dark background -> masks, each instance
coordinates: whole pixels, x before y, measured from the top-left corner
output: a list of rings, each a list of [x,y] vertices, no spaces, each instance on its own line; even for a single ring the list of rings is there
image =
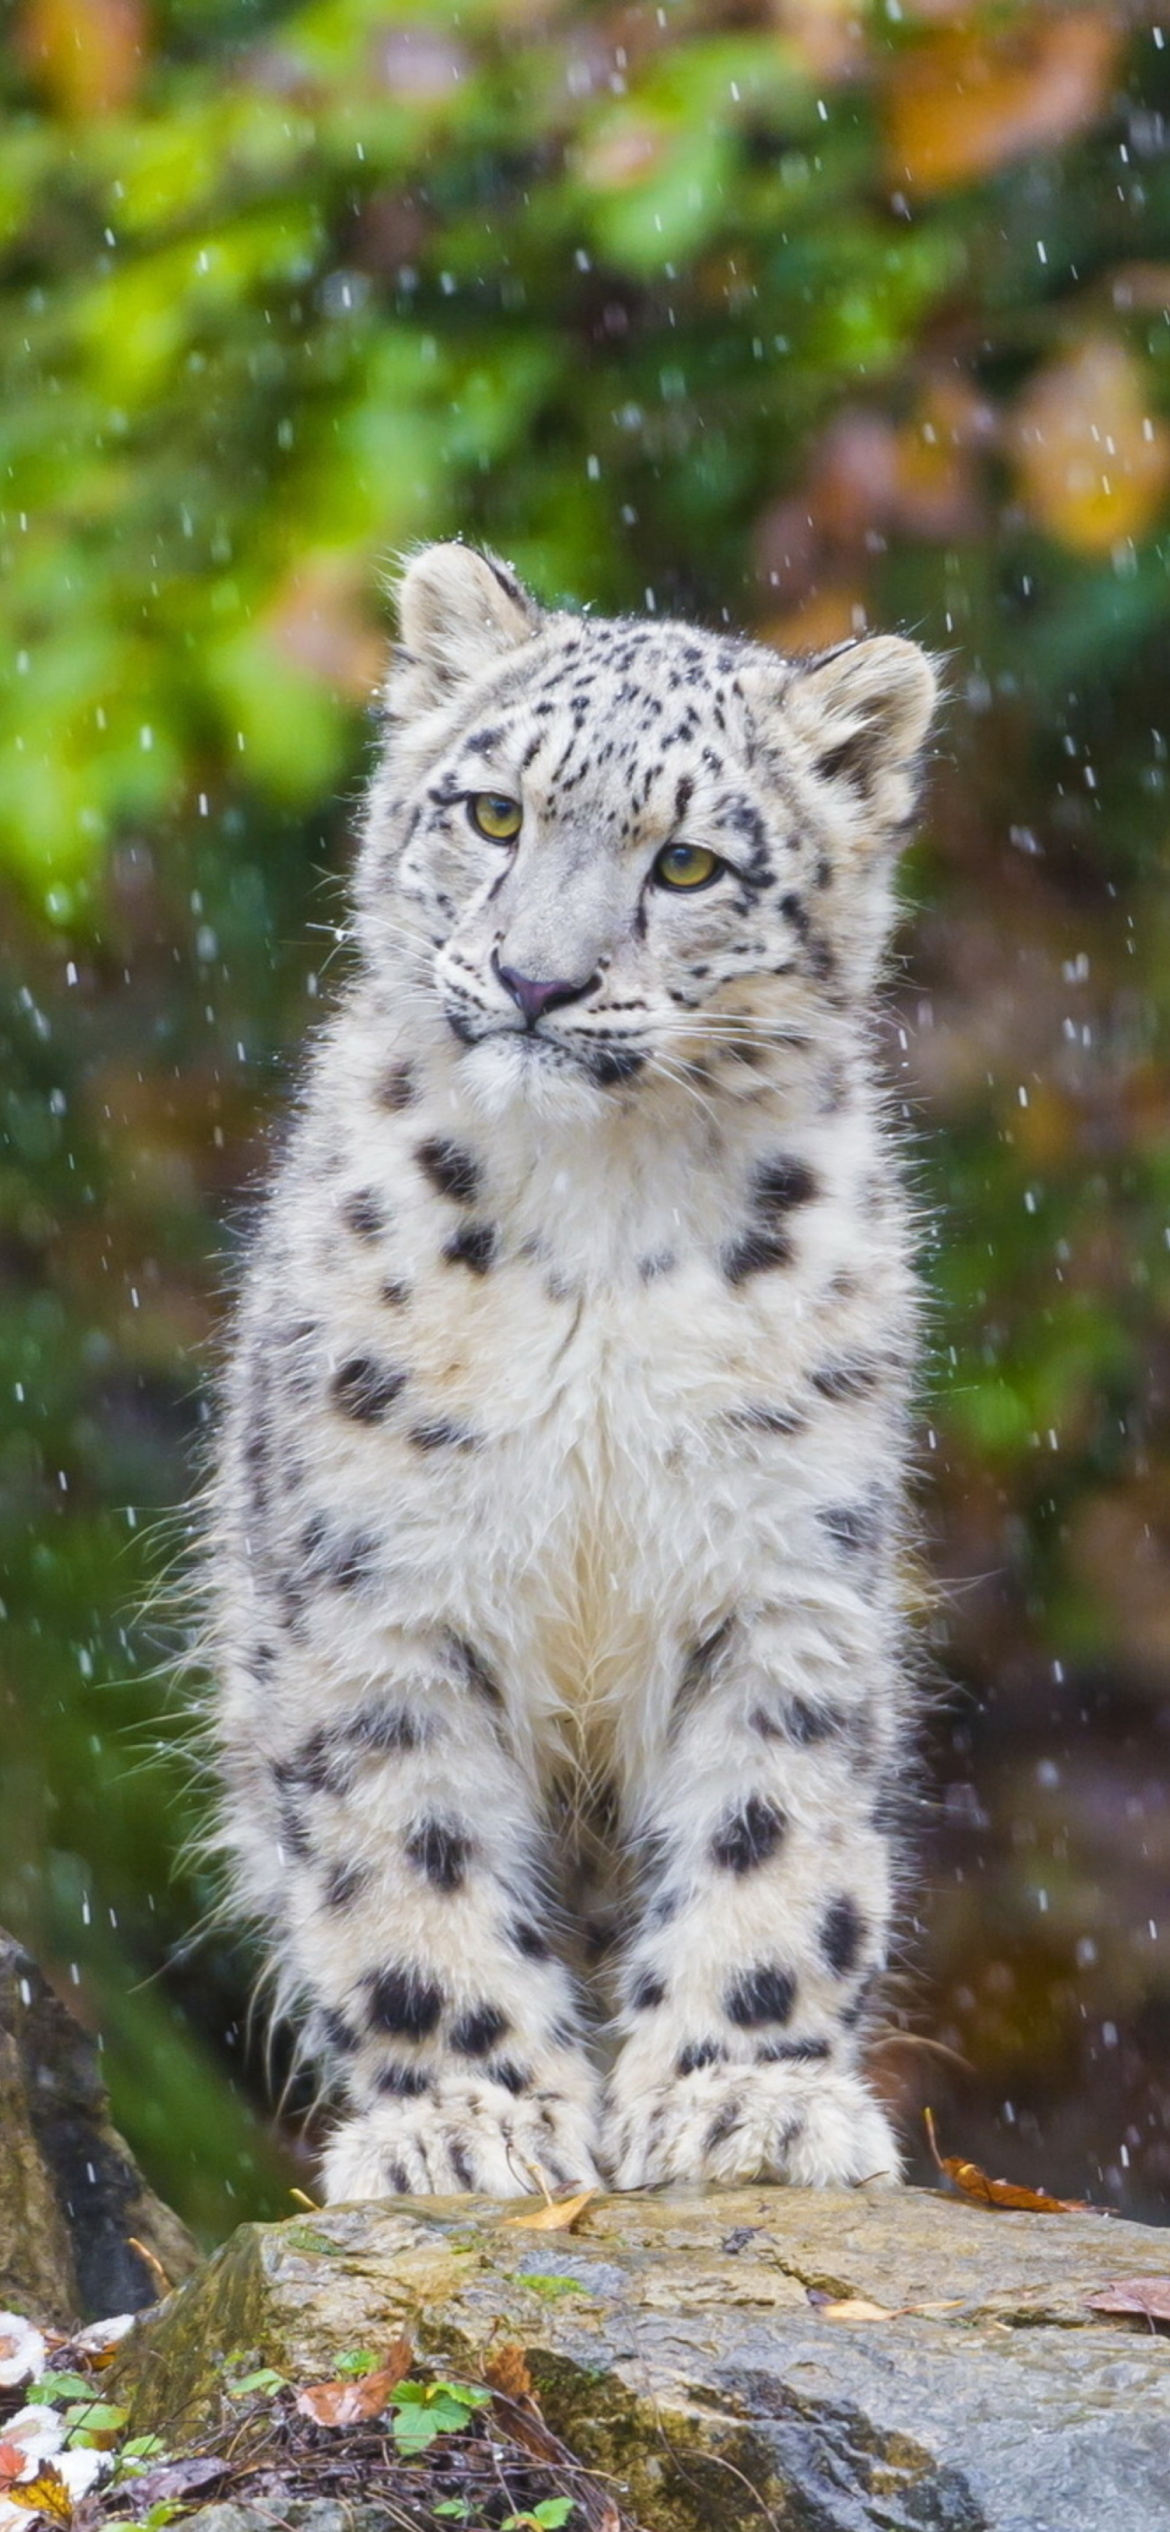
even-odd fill
[[[215,1894],[180,1850],[202,1810],[179,1676],[184,1530],[232,1253],[302,1031],[327,993],[386,620],[378,588],[396,552],[433,533],[488,538],[550,599],[728,618],[785,647],[900,625],[946,653],[951,699],[908,893],[889,1039],[896,1095],[914,1153],[934,1311],[923,1429],[924,1627],[932,1692],[919,1892],[883,2075],[911,2119],[932,2100],[946,2150],[1147,2216],[1170,2216],[1170,1079],[1170,905],[1163,871],[1170,716],[1170,44],[1153,9],[907,0],[677,0],[615,8],[542,0],[410,8],[380,0],[28,0],[3,12],[0,751],[0,1912],[102,2037],[117,2116],[160,2187],[208,2238],[243,2213],[279,2211],[308,2165],[268,2122],[262,2044],[245,2033],[252,1963],[226,1931],[192,1941]]]

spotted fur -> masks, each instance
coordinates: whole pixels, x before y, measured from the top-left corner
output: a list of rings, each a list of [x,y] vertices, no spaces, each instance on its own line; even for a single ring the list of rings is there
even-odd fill
[[[254,1241],[229,1370],[209,1548],[224,1842],[240,1899],[263,1923],[279,1987],[342,2108],[324,2163],[328,2195],[479,2189],[507,2195],[547,2181],[854,2180],[897,2172],[890,2130],[858,2067],[867,1998],[885,1960],[893,1871],[886,1796],[908,1745],[906,1671],[896,1577],[915,1313],[905,1216],[869,1048],[872,1005],[934,679],[911,644],[877,638],[807,661],[681,625],[546,614],[496,561],[450,545],[420,554],[401,589],[402,636],[357,873],[354,972],[313,1055],[305,1098]],[[679,842],[719,857],[709,886],[672,891],[654,876],[657,855]],[[522,804],[519,839],[499,845],[478,832],[468,803],[487,792]],[[555,986],[536,1018],[517,999],[516,977]]]

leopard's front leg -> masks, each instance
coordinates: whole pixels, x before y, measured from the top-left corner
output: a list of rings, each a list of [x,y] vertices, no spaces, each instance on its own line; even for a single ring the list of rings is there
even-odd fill
[[[642,1905],[622,1964],[623,2044],[611,2079],[603,2155],[617,2187],[765,2179],[811,2186],[897,2180],[900,2158],[888,2121],[857,2068],[860,2026],[875,1973],[884,1965],[891,1887],[889,1840],[875,1820],[876,1783],[889,1750],[898,1693],[892,1660],[875,1639],[864,1665],[835,1635],[832,1611],[811,1598],[726,1627],[690,1654],[665,1751],[633,1793],[633,1832],[642,1857]]]
[[[345,1669],[343,1644],[335,1654],[328,1698],[314,1692],[307,1654],[287,1645],[263,1696],[234,1703],[225,1735],[226,1831],[253,1880],[265,1873],[264,1905],[281,1958],[284,1991],[309,2005],[306,2041],[347,2108],[326,2149],[322,2176],[329,2200],[398,2194],[526,2194],[540,2185],[595,2181],[596,2081],[585,2051],[574,1984],[551,1941],[551,1858],[535,1790],[514,1746],[504,1694],[479,1653],[442,1629],[424,1636],[385,1633],[381,1683]]]

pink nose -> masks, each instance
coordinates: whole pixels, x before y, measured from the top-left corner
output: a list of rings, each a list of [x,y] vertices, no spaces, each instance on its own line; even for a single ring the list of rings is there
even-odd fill
[[[583,995],[594,981],[592,976],[580,981],[533,979],[497,962],[497,976],[531,1027],[548,1010],[567,1004]]]

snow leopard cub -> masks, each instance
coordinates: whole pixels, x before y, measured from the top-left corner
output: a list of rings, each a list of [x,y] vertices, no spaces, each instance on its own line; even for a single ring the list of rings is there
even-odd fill
[[[278,1993],[345,2108],[324,2157],[329,2198],[411,2192],[524,2193],[546,2181],[847,2183],[898,2175],[896,2144],[857,2067],[866,2001],[884,1961],[893,1871],[885,1799],[907,1763],[907,1700],[896,1577],[915,1310],[906,1221],[869,1049],[872,997],[935,679],[914,645],[876,637],[804,660],[669,621],[599,621],[542,609],[497,560],[448,543],[411,562],[356,882],[356,967],[313,1053],[303,1102],[257,1234],[237,1318],[209,1545],[224,1840],[239,1896],[265,1927]]]

